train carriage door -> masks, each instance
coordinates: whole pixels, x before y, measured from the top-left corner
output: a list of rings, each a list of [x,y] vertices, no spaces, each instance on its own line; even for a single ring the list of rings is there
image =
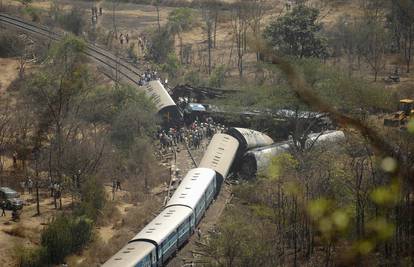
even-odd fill
[[[157,262],[157,258],[155,250],[151,253],[151,264],[152,262],[151,266],[156,266]]]

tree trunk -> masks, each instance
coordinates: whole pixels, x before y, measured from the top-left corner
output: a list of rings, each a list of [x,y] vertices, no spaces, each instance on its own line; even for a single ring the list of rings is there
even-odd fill
[[[212,47],[211,38],[211,23],[208,23],[207,27],[208,41],[208,73],[210,76],[211,72],[211,45]]]
[[[159,7],[158,2],[155,7],[156,7],[157,16],[158,32],[161,32],[160,17]]]
[[[40,215],[40,205],[39,201],[40,203],[39,196],[39,183],[38,185],[39,178],[38,165],[38,161],[36,157],[35,161],[35,165],[36,181],[36,208],[37,212],[36,215]]]
[[[218,15],[218,11],[216,11],[214,21],[214,32],[213,43],[213,47],[216,48],[216,37],[217,29]]]

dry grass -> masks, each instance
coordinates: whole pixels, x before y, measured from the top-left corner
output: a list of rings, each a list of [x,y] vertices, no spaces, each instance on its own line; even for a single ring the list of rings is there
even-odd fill
[[[40,230],[39,228],[30,228],[26,226],[25,227],[22,223],[18,223],[18,224],[12,226],[11,228],[7,229],[2,229],[3,232],[11,236],[23,238],[28,240],[32,243],[35,244],[39,244],[39,239],[38,237]]]
[[[26,238],[27,236],[28,229],[21,224],[17,224],[8,229],[2,229],[3,232],[12,236],[20,237],[22,238]]]

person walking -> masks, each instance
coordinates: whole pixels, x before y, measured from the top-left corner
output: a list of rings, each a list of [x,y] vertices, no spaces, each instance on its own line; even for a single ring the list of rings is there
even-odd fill
[[[27,187],[28,187],[29,194],[32,194],[33,184],[33,180],[32,182],[31,178],[29,178],[27,183]]]
[[[122,190],[121,187],[121,183],[119,179],[117,179],[116,182],[116,190],[119,190],[117,189]]]
[[[1,203],[2,212],[1,217],[6,216],[5,211],[6,206],[6,202],[3,200]]]

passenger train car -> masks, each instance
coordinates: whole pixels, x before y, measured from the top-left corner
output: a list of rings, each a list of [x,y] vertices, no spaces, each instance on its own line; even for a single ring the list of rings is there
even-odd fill
[[[283,141],[285,142],[280,142],[267,146],[257,148],[249,150],[245,153],[241,162],[241,168],[238,175],[245,179],[251,179],[256,177],[256,174],[265,171],[268,167],[270,163],[271,158],[282,153],[289,151],[293,145],[293,141]],[[336,142],[341,141],[345,139],[345,134],[341,131],[325,131],[327,132],[310,134],[304,145],[307,147],[315,145],[317,146],[325,142]]]
[[[237,152],[236,157],[239,158],[243,155],[243,153],[250,149],[252,149],[258,147],[267,146],[272,144],[275,142],[270,137],[263,133],[254,130],[243,128],[238,128],[234,127],[229,129],[227,133],[235,138],[236,138],[239,143],[239,148]]]
[[[140,87],[145,93],[154,103],[156,107],[158,113],[162,116],[164,120],[170,123],[181,120],[182,115],[179,109],[163,85],[159,80],[153,80]]]
[[[238,152],[240,144],[247,148],[252,148],[268,143],[271,139],[263,134],[256,131],[240,128],[235,128],[228,134],[218,134],[214,135],[198,167],[189,171],[183,179],[171,198],[167,203],[163,211],[148,224],[119,251],[103,264],[104,267],[146,267],[163,266],[168,260],[190,237],[194,232],[197,226],[200,221],[219,190],[222,183],[227,176]]]

